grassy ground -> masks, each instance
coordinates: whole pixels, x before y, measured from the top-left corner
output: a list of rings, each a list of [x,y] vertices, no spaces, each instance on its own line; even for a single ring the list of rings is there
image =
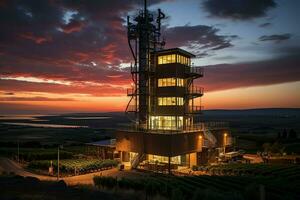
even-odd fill
[[[49,145],[49,146],[53,145],[66,143],[67,144],[74,144],[83,143],[100,140],[110,136],[108,133],[102,130],[86,128],[79,128],[75,129],[69,128],[43,128],[35,127],[19,126],[0,124],[0,142],[4,145],[15,144],[16,146],[17,141],[26,145],[26,143],[31,142],[36,142],[42,145]]]
[[[90,186],[68,186],[62,181],[58,182],[50,181],[40,181],[36,178],[28,177],[12,176],[2,175],[0,178],[0,199],[4,199],[9,200],[13,199],[24,200],[62,200],[69,199],[76,200],[87,199],[91,200],[95,199],[112,200],[124,200],[139,199],[137,194],[127,193],[125,194],[116,192],[100,191]]]
[[[77,175],[81,174],[90,173],[103,170],[112,168],[117,166],[118,162],[114,160],[110,160],[108,159],[104,160],[96,159],[64,159],[60,160],[60,171],[62,175],[62,176],[71,175]],[[48,175],[48,170],[51,165],[51,161],[52,161],[53,173],[53,175],[57,174],[57,160],[39,160],[35,161],[28,162],[27,169],[32,170]]]
[[[299,183],[300,169],[298,165],[265,165],[261,164],[259,165],[228,165],[212,168],[217,175],[186,176],[182,177],[177,176],[155,175],[145,178],[133,179],[127,178],[117,179],[113,177],[95,177],[94,179],[95,185],[101,188],[109,189],[113,190],[119,188],[126,190],[131,189],[137,191],[142,191],[150,196],[155,196],[156,194],[173,199],[217,199],[221,200],[226,199],[241,200],[260,199],[260,195],[264,195],[267,200],[283,200],[288,199],[295,200],[300,198],[300,181]]]

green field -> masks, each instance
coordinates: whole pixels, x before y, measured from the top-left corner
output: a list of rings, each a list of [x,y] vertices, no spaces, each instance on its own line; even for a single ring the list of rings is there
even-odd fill
[[[300,181],[299,177],[300,173],[300,166],[292,165],[243,165],[235,166],[228,165],[220,168],[223,169],[239,170],[241,173],[221,176],[217,175],[210,176],[206,175],[198,176],[187,176],[181,177],[177,176],[153,175],[143,179],[129,179],[127,178],[117,179],[113,177],[95,177],[94,180],[96,186],[105,189],[114,189],[119,188],[129,190],[143,191],[149,196],[160,195],[166,197],[173,197],[170,199],[235,199],[239,200],[248,199],[259,199],[260,189],[264,191],[267,200],[299,199],[300,195]]]
[[[41,146],[54,146],[60,144],[78,144],[101,140],[109,137],[111,135],[105,130],[100,129],[82,128],[43,128],[39,127],[19,126],[0,124],[0,140],[1,146],[9,146],[15,145],[16,147],[18,141],[23,145],[28,146],[32,145]]]
[[[120,193],[117,192],[113,193],[105,191],[101,191],[97,190],[91,186],[68,186],[62,181],[41,181],[35,178],[31,177],[25,177],[4,175],[0,176],[0,199],[7,200],[67,200],[81,200],[85,199],[90,200],[130,200],[139,199],[138,194]]]
[[[114,160],[109,160],[89,159],[68,159],[64,160],[60,160],[60,169],[62,173],[70,174],[74,174],[76,170],[76,174],[81,174],[95,171],[96,170],[101,170],[117,166],[118,162]],[[27,168],[35,170],[42,170],[47,172],[51,164],[51,160],[39,160],[37,161],[32,161],[28,164]],[[57,160],[52,161],[52,165],[55,171],[56,171],[57,167]]]
[[[52,148],[35,147],[37,148],[26,148],[22,147],[24,148],[19,148],[19,157],[20,161],[28,162],[36,160],[56,160],[57,158],[57,146],[56,148],[50,147]],[[60,149],[60,158],[63,159],[68,159],[72,158],[77,155],[84,155],[86,152],[86,147],[84,146],[64,146],[63,149]],[[1,147],[0,150],[0,155],[3,156],[11,158],[17,160],[18,154],[18,150],[17,146],[15,147]]]

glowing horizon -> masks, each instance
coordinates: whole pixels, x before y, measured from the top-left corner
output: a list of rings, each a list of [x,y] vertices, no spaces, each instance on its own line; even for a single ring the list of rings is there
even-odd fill
[[[135,12],[141,6],[141,2],[132,1],[123,3],[98,1],[86,2],[85,6],[74,2],[68,4],[46,1],[35,3],[25,1],[15,4],[10,1],[4,0],[0,5],[0,11],[3,15],[0,21],[1,32],[0,37],[0,114],[15,113],[97,112],[124,111],[129,100],[126,96],[126,88],[131,88],[130,64],[132,60],[127,42],[125,18]],[[160,8],[168,15],[168,20],[163,21],[163,36],[166,40],[166,48],[178,47],[197,55],[192,62],[196,66],[202,66],[205,70],[204,78],[196,82],[197,86],[204,87],[205,93],[202,102],[204,109],[239,109],[262,108],[300,108],[300,36],[300,30],[295,19],[299,18],[298,2],[288,0],[284,2],[272,0],[265,4],[259,2],[249,3],[249,12],[242,12],[237,4],[230,9],[231,5],[216,7],[203,1],[158,0],[149,2],[149,10]]]

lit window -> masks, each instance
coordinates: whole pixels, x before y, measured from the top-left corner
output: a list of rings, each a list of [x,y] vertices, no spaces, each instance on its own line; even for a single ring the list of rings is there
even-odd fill
[[[158,64],[163,64],[176,63],[176,54],[172,54],[168,55],[158,56]]]
[[[177,55],[177,63],[184,64],[185,65],[189,65],[190,59],[190,58],[180,55]]]
[[[163,62],[163,60],[161,56],[159,57],[158,58],[158,64],[162,64]]]
[[[171,62],[174,63],[176,63],[176,54],[172,54],[172,58]]]
[[[150,125],[151,129],[159,129],[170,130],[174,130],[178,128],[182,128],[183,124],[183,116],[178,116],[176,121],[176,116],[150,116]],[[176,123],[177,121],[177,125]]]
[[[172,54],[168,55],[158,56],[158,62],[159,66],[161,64],[178,63],[186,65],[190,65],[190,58],[177,54]]]
[[[158,105],[161,106],[177,106],[175,105],[182,106],[184,104],[183,99],[182,97],[158,97]]]
[[[173,86],[184,87],[184,79],[178,78],[164,78],[162,79],[158,79],[158,87],[168,87]],[[177,84],[176,82],[177,80]]]

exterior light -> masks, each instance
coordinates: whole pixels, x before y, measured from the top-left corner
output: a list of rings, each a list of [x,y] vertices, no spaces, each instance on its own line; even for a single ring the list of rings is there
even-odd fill
[[[224,137],[227,137],[227,133],[224,133]]]
[[[202,136],[201,135],[197,138],[202,139]]]

